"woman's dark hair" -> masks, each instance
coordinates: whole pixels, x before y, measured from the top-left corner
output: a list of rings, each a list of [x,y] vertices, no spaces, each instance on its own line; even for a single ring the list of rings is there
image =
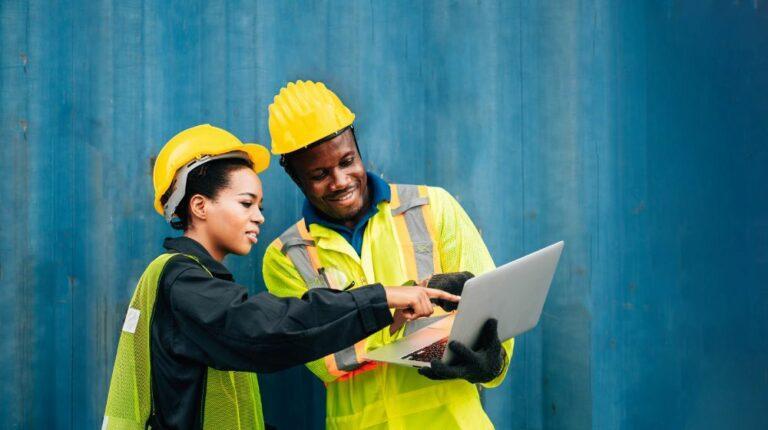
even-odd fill
[[[177,219],[173,219],[170,224],[172,228],[186,231],[189,226],[189,201],[192,196],[199,194],[211,199],[215,199],[220,190],[229,186],[229,177],[231,172],[244,168],[253,168],[252,161],[241,158],[226,158],[211,161],[195,168],[188,174],[187,179],[185,194],[174,212]],[[172,186],[160,200],[164,205],[173,190]]]

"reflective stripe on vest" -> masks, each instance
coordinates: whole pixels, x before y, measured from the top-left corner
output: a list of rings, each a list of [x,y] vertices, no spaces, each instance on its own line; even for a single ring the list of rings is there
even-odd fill
[[[323,274],[314,240],[310,236],[302,219],[283,233],[279,238],[282,245],[280,251],[290,259],[305,282],[309,289],[327,287],[331,287],[327,279]]]
[[[410,279],[417,282],[426,279],[433,274],[440,272],[440,264],[439,253],[432,239],[435,235],[432,217],[430,212],[426,186],[404,185],[394,185],[392,188],[391,211],[401,244],[401,250],[405,261],[406,271]]]
[[[109,388],[102,430],[118,430],[145,429],[149,427],[152,408],[151,389],[150,337],[151,321],[156,299],[159,282],[166,264],[175,254],[163,254],[150,263],[139,281],[130,303],[118,344],[115,362]],[[223,428],[245,430],[264,428],[258,385],[255,374],[244,372],[220,371],[208,367],[203,412],[203,429],[219,429]],[[198,263],[210,275],[209,271],[193,256],[185,255]]]
[[[436,273],[442,273],[438,248],[435,245],[433,239],[436,235],[431,212],[429,208],[429,200],[426,186],[406,185],[393,185],[391,203],[393,219],[401,246],[401,254],[405,262],[406,272],[411,280],[418,282],[428,278]],[[419,319],[405,323],[404,335],[408,335],[444,317],[446,313],[440,308],[436,307],[433,317]]]
[[[335,289],[328,278],[324,273],[324,269],[320,264],[316,246],[306,228],[305,221],[302,219],[284,232],[279,238],[282,253],[290,259],[309,289],[318,288],[328,288]],[[356,348],[364,347],[364,340],[355,345],[325,357],[326,367],[331,374],[338,377],[359,368],[363,363],[358,361]]]

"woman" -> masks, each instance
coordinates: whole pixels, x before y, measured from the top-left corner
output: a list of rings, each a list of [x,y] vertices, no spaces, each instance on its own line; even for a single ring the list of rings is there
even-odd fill
[[[123,325],[109,391],[103,429],[184,429],[215,428],[258,429],[264,427],[257,381],[253,372],[277,371],[339,351],[392,323],[389,307],[402,309],[410,319],[432,314],[430,298],[457,301],[458,297],[438,290],[416,287],[387,289],[377,284],[347,292],[315,288],[300,299],[280,299],[265,293],[249,296],[245,288],[237,284],[222,262],[227,254],[246,255],[257,241],[264,218],[261,212],[262,186],[257,175],[269,166],[268,150],[257,144],[245,144],[227,131],[208,125],[201,125],[183,131],[170,140],[159,153],[154,167],[155,207],[174,228],[184,231],[181,237],[165,239],[166,252],[151,262],[139,281]]]

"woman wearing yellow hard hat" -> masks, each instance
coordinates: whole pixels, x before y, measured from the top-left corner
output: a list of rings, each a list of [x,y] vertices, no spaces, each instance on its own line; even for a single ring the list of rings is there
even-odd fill
[[[265,220],[261,210],[263,191],[258,174],[269,166],[269,151],[259,144],[245,144],[229,132],[207,124],[186,129],[167,142],[158,155],[153,174],[155,194],[154,207],[174,228],[184,231],[182,236],[164,240],[166,251],[149,264],[138,283],[123,323],[107,400],[103,429],[264,429],[257,379],[253,372],[275,371],[316,359],[350,345],[392,323],[389,307],[404,309],[412,318],[432,314],[431,298],[455,300],[459,298],[438,290],[385,288],[378,284],[350,292],[316,289],[299,299],[283,299],[265,293],[249,296],[245,287],[238,285],[222,262],[226,254],[246,255],[258,239],[260,228]]]

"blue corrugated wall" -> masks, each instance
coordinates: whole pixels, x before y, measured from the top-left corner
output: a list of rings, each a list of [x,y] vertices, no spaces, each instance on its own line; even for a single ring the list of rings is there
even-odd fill
[[[288,80],[311,79],[327,82],[356,113],[358,135],[368,168],[392,181],[441,185],[457,196],[481,229],[497,262],[503,262],[562,238],[567,244],[540,326],[518,340],[511,372],[502,387],[483,392],[486,408],[499,429],[767,428],[768,424],[768,118],[768,1],[438,1],[423,2],[57,1],[0,1],[0,307],[0,428],[99,428],[120,325],[135,282],[169,230],[151,207],[151,158],[176,131],[204,121],[224,127],[244,138],[268,142],[266,105]],[[325,390],[302,367],[261,378],[266,418],[282,428],[322,428]],[[264,245],[297,218],[301,197],[278,167],[265,173],[267,225],[252,256],[228,259],[239,281],[262,291],[260,268]]]

